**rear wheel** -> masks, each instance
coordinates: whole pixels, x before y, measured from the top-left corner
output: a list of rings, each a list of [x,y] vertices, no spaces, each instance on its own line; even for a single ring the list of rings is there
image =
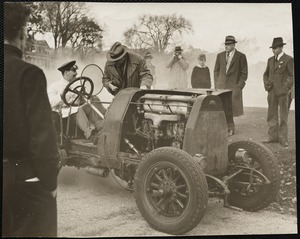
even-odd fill
[[[228,198],[229,204],[242,208],[248,211],[258,211],[268,206],[275,198],[278,192],[280,184],[280,174],[277,160],[271,151],[265,146],[259,143],[251,141],[238,141],[240,142],[235,142],[229,145],[228,151],[229,157],[229,175],[242,169],[242,172],[231,179],[228,183],[229,190],[231,191]]]
[[[191,156],[180,149],[168,147],[163,147],[154,150],[149,153],[138,168],[135,178],[135,193],[137,205],[142,215],[149,224],[156,230],[175,235],[183,234],[191,230],[198,225],[202,218],[208,201],[208,189],[205,176],[201,168]]]

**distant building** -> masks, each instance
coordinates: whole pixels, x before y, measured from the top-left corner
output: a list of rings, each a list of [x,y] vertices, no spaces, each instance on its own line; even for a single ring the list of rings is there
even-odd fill
[[[27,41],[26,48],[24,56],[24,60],[31,63],[36,65],[44,69],[49,69],[53,67],[53,63],[54,53],[45,40],[37,40],[31,39]]]

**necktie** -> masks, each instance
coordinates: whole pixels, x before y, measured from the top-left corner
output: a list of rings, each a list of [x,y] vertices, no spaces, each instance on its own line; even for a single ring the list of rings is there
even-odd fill
[[[230,52],[227,52],[226,55],[226,62],[227,64],[229,60],[229,56]]]

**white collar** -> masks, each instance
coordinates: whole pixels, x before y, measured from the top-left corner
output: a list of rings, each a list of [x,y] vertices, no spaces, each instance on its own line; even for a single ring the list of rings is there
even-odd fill
[[[202,67],[200,64],[196,65],[200,68],[206,68],[206,65]]]
[[[279,55],[278,53],[277,60],[279,60],[284,54],[283,50]],[[274,57],[275,57],[275,56],[274,55]]]

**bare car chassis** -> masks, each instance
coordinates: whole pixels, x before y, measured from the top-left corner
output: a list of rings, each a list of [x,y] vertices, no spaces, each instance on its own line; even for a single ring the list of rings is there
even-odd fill
[[[229,144],[227,132],[227,122],[232,120],[231,97],[231,90],[212,90],[196,89],[174,90],[142,90],[135,88],[128,88],[119,92],[110,104],[104,118],[103,127],[98,133],[97,137],[98,141],[96,146],[92,142],[83,138],[71,138],[67,136],[61,146],[64,155],[61,159],[62,165],[84,168],[88,173],[103,177],[108,177],[110,171],[114,177],[127,182],[126,190],[134,191],[137,205],[143,217],[156,230],[175,235],[186,233],[198,225],[204,214],[209,197],[220,197],[224,199],[224,206],[238,210],[257,211],[266,207],[273,201],[279,189],[280,179],[277,161],[271,151],[262,144],[252,141],[239,141]],[[87,102],[97,111],[90,100],[94,87],[91,78],[80,76],[67,86],[62,97],[65,103],[70,106]],[[69,91],[78,96],[71,102],[66,101],[66,96]],[[75,83],[81,81],[79,86],[73,87]],[[88,84],[90,90],[86,91]]]

